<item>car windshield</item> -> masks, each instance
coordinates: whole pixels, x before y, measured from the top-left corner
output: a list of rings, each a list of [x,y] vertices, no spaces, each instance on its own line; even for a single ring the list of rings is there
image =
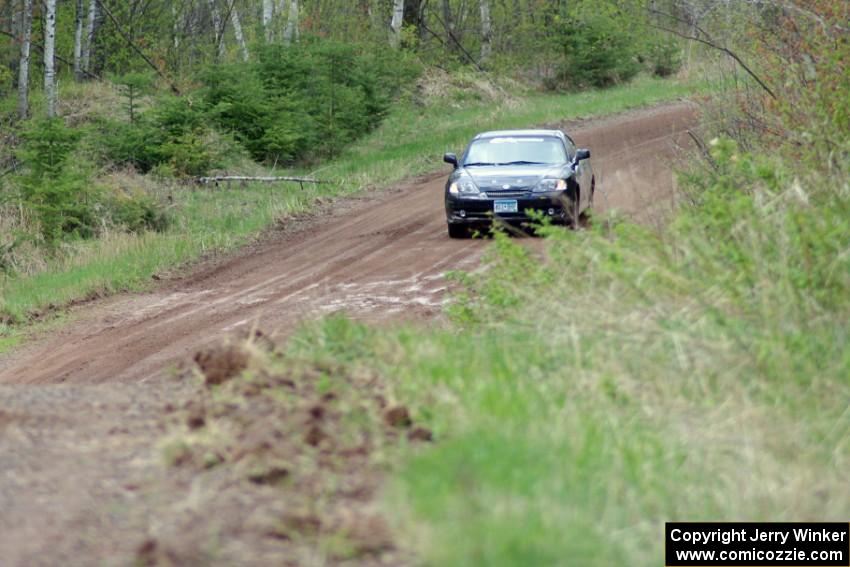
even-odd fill
[[[557,137],[510,136],[485,138],[474,141],[469,147],[464,162],[464,166],[470,167],[478,165],[557,164],[566,162],[567,158],[563,143]]]

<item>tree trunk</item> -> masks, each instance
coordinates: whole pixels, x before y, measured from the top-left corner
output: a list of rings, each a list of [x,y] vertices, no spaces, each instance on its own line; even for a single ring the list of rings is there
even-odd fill
[[[284,18],[284,14],[288,14],[287,0],[279,0],[275,9],[275,27],[279,26],[281,31],[282,36],[285,31],[287,22]]]
[[[406,0],[403,25],[416,27],[418,36],[422,38],[426,37],[426,33],[423,26],[423,16],[424,6],[422,0]]]
[[[55,40],[56,18],[56,0],[45,0],[44,38],[44,87],[46,98],[47,118],[52,118],[56,116],[57,98],[57,94],[55,74]]]
[[[419,7],[419,13],[417,26],[419,34],[420,44],[423,45],[429,37],[430,33],[427,26],[427,16],[426,12],[428,0],[421,0]]]
[[[391,30],[391,35],[390,42],[392,47],[397,48],[401,45],[401,34],[404,15],[404,0],[393,0],[393,12],[390,26]]]
[[[180,35],[182,31],[181,20],[180,14],[178,13],[177,0],[172,0],[171,4],[172,22],[172,41],[175,52],[175,60],[177,57],[177,51],[180,46]]]
[[[249,52],[245,41],[238,9],[233,5],[231,12],[231,19],[237,43],[243,60],[247,62],[249,59]]]
[[[284,41],[289,45],[293,40],[297,40],[299,36],[299,9],[298,0],[290,0],[289,13],[286,27],[284,33]]]
[[[442,0],[442,13],[443,23],[446,30],[451,30],[453,26],[453,20],[452,16],[450,0]]]
[[[444,44],[447,52],[450,52],[454,50],[454,43],[452,39],[453,21],[451,9],[450,0],[442,0],[442,14],[443,26],[445,31],[446,37]]]
[[[97,22],[98,0],[90,0],[87,18],[88,16],[85,37],[85,42],[82,49],[81,60],[81,66],[84,71],[91,72],[91,56],[93,49],[95,37]]]
[[[217,5],[216,0],[209,0],[213,30],[213,36],[218,60],[224,59],[225,49],[223,38],[223,34],[224,28],[220,12]]]
[[[74,75],[76,82],[81,82],[83,78],[82,65],[81,59],[82,55],[83,25],[84,27],[84,0],[76,0],[75,29],[74,56],[73,55]]]
[[[14,40],[17,42],[21,39],[22,6],[18,5],[23,3],[16,1],[10,1],[6,3],[6,18],[9,23],[9,32]],[[8,52],[8,60],[6,61],[9,71],[13,74],[17,74],[20,57],[19,50],[11,49]]]
[[[28,97],[30,52],[31,50],[31,36],[33,5],[33,0],[23,0],[23,12],[21,16],[21,39],[20,41],[21,51],[19,67],[18,90],[18,113],[21,119],[26,119],[29,113],[29,101]]]
[[[266,40],[269,43],[273,41],[273,25],[274,7],[273,0],[263,0],[262,9],[262,24],[265,32]]]
[[[490,56],[492,51],[492,25],[490,13],[490,5],[489,0],[479,0],[480,4],[481,28],[481,45],[480,62],[482,65],[486,63]]]

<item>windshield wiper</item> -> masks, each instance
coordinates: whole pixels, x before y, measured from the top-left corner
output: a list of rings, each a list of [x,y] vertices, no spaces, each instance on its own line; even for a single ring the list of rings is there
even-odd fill
[[[522,160],[517,160],[519,161],[514,161],[501,164],[502,165],[551,165],[544,162],[530,161]]]
[[[473,162],[471,163],[466,163],[465,162],[464,167],[477,166],[494,166],[499,165],[499,164],[487,162]]]

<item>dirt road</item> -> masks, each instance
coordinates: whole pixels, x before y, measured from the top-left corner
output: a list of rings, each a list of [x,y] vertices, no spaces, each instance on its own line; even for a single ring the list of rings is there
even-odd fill
[[[303,318],[340,310],[361,318],[376,319],[433,315],[440,311],[445,284],[441,275],[448,269],[470,268],[476,264],[487,241],[454,241],[447,238],[442,207],[442,193],[446,170],[392,190],[347,203],[340,210],[293,234],[276,235],[216,266],[202,266],[189,276],[153,293],[119,297],[80,309],[75,323],[0,363],[0,383],[23,384],[130,382],[151,378],[186,357],[204,343],[253,324],[285,333]],[[580,147],[591,147],[598,184],[596,209],[616,208],[651,221],[653,212],[669,207],[673,184],[670,162],[675,144],[685,143],[682,132],[695,118],[691,105],[675,104],[599,120],[563,125],[575,138]]]
[[[0,564],[5,567],[115,565],[299,565],[408,565],[408,556],[395,546],[376,504],[384,472],[361,447],[353,451],[319,439],[332,436],[333,403],[318,402],[309,382],[284,380],[291,406],[276,408],[282,396],[253,393],[249,403],[231,405],[243,413],[227,423],[251,429],[245,437],[233,436],[238,450],[262,460],[270,453],[284,458],[288,470],[271,469],[272,477],[286,475],[286,483],[271,485],[240,461],[231,466],[164,466],[169,438],[224,439],[219,418],[209,429],[195,412],[217,401],[193,381],[168,378],[165,368],[185,360],[206,343],[257,323],[284,336],[301,320],[340,309],[361,319],[425,318],[439,315],[446,285],[442,275],[447,269],[474,268],[489,242],[480,240],[455,241],[447,238],[442,203],[443,171],[392,190],[343,203],[331,217],[315,219],[300,230],[281,232],[222,261],[206,265],[152,293],[120,296],[76,308],[71,324],[0,361]],[[670,201],[674,185],[669,163],[686,127],[694,121],[694,110],[688,104],[675,104],[567,126],[581,146],[591,148],[598,181],[598,209],[618,208],[647,222]],[[344,402],[355,408],[378,398],[356,386],[347,391],[369,399]],[[328,544],[342,537],[348,543],[342,560]]]

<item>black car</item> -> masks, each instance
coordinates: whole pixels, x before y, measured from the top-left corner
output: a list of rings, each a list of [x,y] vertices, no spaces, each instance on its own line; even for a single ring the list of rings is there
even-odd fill
[[[458,238],[468,235],[470,228],[485,228],[495,219],[514,224],[524,224],[531,220],[530,212],[535,211],[552,218],[553,222],[577,226],[581,214],[592,206],[595,180],[589,160],[590,150],[578,149],[570,137],[558,130],[513,130],[481,133],[475,136],[460,159],[454,154],[446,153],[443,160],[455,167],[445,186],[445,204],[449,237]]]

